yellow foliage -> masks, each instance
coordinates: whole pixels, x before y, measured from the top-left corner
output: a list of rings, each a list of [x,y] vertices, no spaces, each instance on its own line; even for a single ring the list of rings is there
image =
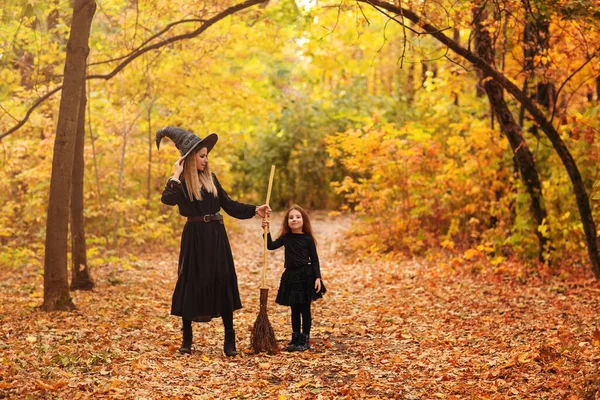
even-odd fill
[[[474,249],[468,249],[464,254],[465,259],[468,260],[469,260],[480,254],[480,253],[478,250]]]

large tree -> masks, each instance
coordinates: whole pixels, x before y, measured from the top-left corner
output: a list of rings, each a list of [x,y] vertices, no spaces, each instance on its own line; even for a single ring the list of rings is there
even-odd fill
[[[75,0],[73,4],[73,17],[67,47],[62,91],[54,146],[46,231],[44,273],[44,300],[42,308],[47,311],[75,309],[69,293],[67,262],[67,248],[69,209],[76,137],[82,93],[85,82],[86,61],[89,51],[88,43],[91,25],[96,9],[95,0]]]
[[[549,244],[547,236],[538,227],[544,224],[547,220],[547,213],[544,203],[541,183],[532,153],[524,138],[521,127],[515,119],[505,99],[502,86],[496,81],[492,79],[486,79],[489,75],[483,72],[482,77],[483,86],[488,97],[494,115],[498,120],[502,132],[507,138],[513,152],[516,164],[524,184],[530,197],[530,204],[531,212],[537,225],[535,231],[537,237],[540,244],[539,257],[542,261],[544,252]],[[483,23],[487,18],[488,12],[485,8],[476,8],[473,10],[475,31],[474,37],[475,49],[478,55],[490,65],[495,65],[495,53],[490,33]]]

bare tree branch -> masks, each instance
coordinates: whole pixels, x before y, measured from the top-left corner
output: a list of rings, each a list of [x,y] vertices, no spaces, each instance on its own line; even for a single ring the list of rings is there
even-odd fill
[[[336,21],[335,25],[334,25],[333,29],[330,30],[323,26],[324,29],[329,30],[329,33],[328,33],[317,40],[320,41],[321,41],[326,37],[333,33],[337,27],[337,25],[338,25],[341,12],[341,8],[344,1],[345,0],[341,0],[340,4],[337,6],[338,10]]]
[[[178,21],[169,24],[158,32],[154,34],[143,42],[143,43],[130,53],[116,58],[90,63],[89,66],[99,65],[117,61],[122,60],[130,56],[141,49],[150,42],[162,35],[168,31],[172,28],[180,24],[192,22],[201,22],[203,23],[207,21],[204,19],[186,19]]]
[[[33,104],[27,111],[24,117],[15,125],[7,131],[0,135],[0,140],[17,130],[27,122],[30,116],[35,109],[42,103],[49,98],[54,94],[62,90],[62,85],[58,87],[45,94],[33,103]]]
[[[7,110],[1,105],[0,104],[0,109],[2,109],[6,115],[7,115],[14,120],[18,122],[18,119],[16,118]]]
[[[384,15],[388,17],[389,19],[394,21],[401,25],[404,28],[409,30],[415,34],[419,36],[419,35],[428,34],[423,32],[419,32],[409,27],[402,21],[397,20],[394,16],[392,16],[383,10],[381,9],[385,7],[378,7],[378,5],[374,2],[367,0],[356,0],[359,1],[364,1],[364,2],[369,4],[374,8]],[[403,8],[399,8],[399,14],[402,18],[403,16],[402,11],[404,10]]]
[[[596,55],[600,53],[600,47],[598,47],[594,53],[579,67],[570,74],[561,85],[558,90],[557,90],[553,100],[553,109],[551,115],[550,122],[552,122],[554,118],[556,109],[556,104],[559,95],[562,90],[567,83],[580,71],[590,62],[594,59]]]
[[[447,55],[447,52],[444,56],[447,60],[456,65],[460,67],[466,71],[467,72],[471,72],[471,70],[470,70],[466,67],[457,61],[454,60]]]

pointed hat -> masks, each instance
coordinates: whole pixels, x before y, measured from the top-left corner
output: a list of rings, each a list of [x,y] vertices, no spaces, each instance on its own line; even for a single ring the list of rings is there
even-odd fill
[[[203,139],[183,129],[171,126],[169,126],[156,131],[156,141],[157,149],[160,149],[160,143],[163,137],[168,137],[172,140],[179,151],[182,158],[188,157],[189,153],[200,145],[207,148],[209,153],[218,140],[218,137],[214,132]]]

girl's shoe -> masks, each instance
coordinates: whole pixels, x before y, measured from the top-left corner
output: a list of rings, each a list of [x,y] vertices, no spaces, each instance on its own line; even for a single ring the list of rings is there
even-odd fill
[[[299,343],[296,347],[296,351],[304,352],[305,351],[310,350],[310,335],[308,334],[301,333]]]
[[[286,350],[289,352],[297,351],[297,347],[299,343],[301,333],[293,332],[292,334],[292,338],[289,344],[288,345]]]

